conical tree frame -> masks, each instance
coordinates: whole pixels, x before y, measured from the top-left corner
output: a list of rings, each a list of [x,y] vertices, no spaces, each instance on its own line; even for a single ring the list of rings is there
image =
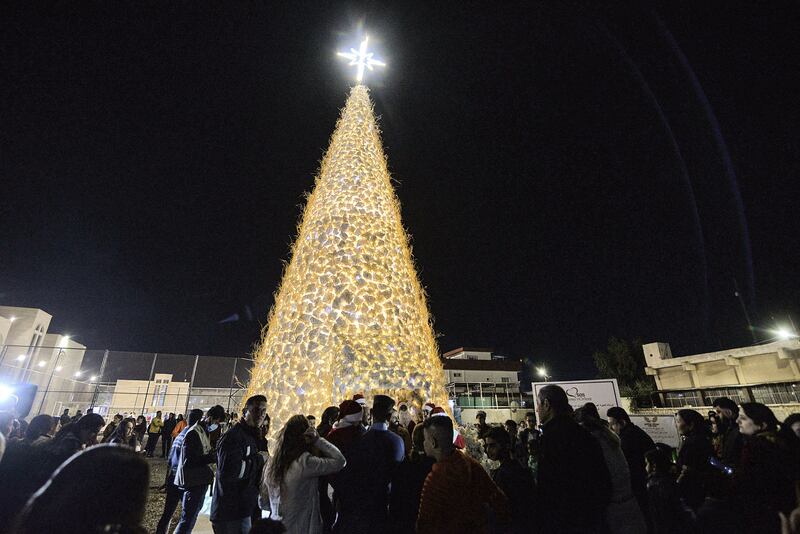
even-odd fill
[[[447,407],[444,376],[424,291],[416,273],[408,236],[402,224],[399,205],[392,184],[367,88],[357,84],[352,90],[339,119],[304,210],[292,251],[256,352],[247,395],[265,394],[273,430],[278,430],[294,414],[317,414],[359,392],[368,398],[380,393],[419,404],[429,401]]]

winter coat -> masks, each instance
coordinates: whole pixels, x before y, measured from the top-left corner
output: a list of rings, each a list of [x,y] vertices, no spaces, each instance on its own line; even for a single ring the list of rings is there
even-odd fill
[[[709,437],[699,432],[694,432],[685,437],[679,450],[676,465],[679,473],[678,482],[681,496],[687,505],[695,510],[703,501],[705,496],[704,483],[708,473],[711,469],[709,460],[714,454]],[[684,473],[684,468],[689,469]]]
[[[389,509],[391,527],[390,531],[397,534],[411,534],[415,533],[415,528],[423,485],[434,464],[434,459],[423,455],[406,458],[400,465],[396,471],[392,482]]]
[[[527,534],[535,520],[534,505],[534,500],[535,485],[532,473],[527,467],[523,467],[515,459],[509,459],[491,472],[491,478],[504,493],[508,499],[511,512],[511,527],[508,531],[509,534]]]
[[[744,440],[744,436],[740,433],[738,425],[735,421],[725,421],[726,427],[720,436],[720,459],[723,464],[735,468],[739,463],[742,451]]]
[[[630,474],[630,483],[632,492],[639,502],[643,504],[646,502],[646,481],[647,477],[645,467],[645,460],[644,455],[651,450],[655,449],[655,444],[653,440],[643,429],[632,423],[628,423],[620,432],[619,439],[620,437],[621,448],[627,462]]]
[[[176,451],[177,457],[175,480],[175,485],[185,488],[202,486],[210,484],[214,478],[214,473],[208,465],[216,461],[216,454],[211,445],[206,428],[201,423],[197,423],[189,428],[182,442]]]
[[[600,444],[590,433],[575,422],[571,415],[563,414],[555,417],[543,425],[540,441],[538,460],[537,527],[542,534],[569,532],[591,532],[601,525],[603,512],[609,503],[612,488],[610,476]]]
[[[258,450],[260,435],[258,429],[249,426],[242,419],[220,438],[217,448],[217,474],[212,495],[211,522],[233,521],[250,517],[258,505],[258,497],[264,461]]]
[[[187,421],[184,419],[181,420],[176,422],[175,428],[172,431],[172,435],[171,433],[172,438],[176,438],[188,425]]]
[[[690,531],[692,520],[692,512],[682,504],[677,483],[671,474],[652,474],[647,481],[648,510],[653,527],[653,534],[680,534]]]
[[[794,484],[798,477],[798,468],[788,450],[773,432],[763,432],[753,436],[745,436],[740,462],[733,475],[733,499],[737,507],[743,514],[747,533],[765,533],[780,532],[780,524],[778,512],[782,512],[788,516],[795,505],[794,498]]]
[[[632,493],[628,462],[621,447],[620,438],[605,426],[599,425],[590,429],[591,434],[600,444],[608,471],[611,477],[611,488],[610,501],[606,508],[605,519],[607,530],[613,534],[646,534],[647,530],[646,524],[637,500]]]
[[[323,524],[320,512],[319,489],[319,478],[340,471],[346,464],[345,458],[337,448],[323,438],[319,438],[315,444],[321,456],[316,456],[304,451],[289,467],[279,488],[272,484],[269,477],[270,467],[266,470],[267,474],[262,482],[262,496],[265,488],[268,495],[273,517],[280,520],[287,529],[287,534],[323,534]]]

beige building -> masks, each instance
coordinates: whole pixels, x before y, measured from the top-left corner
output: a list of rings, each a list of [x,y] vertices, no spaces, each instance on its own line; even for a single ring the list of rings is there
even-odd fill
[[[106,406],[98,405],[95,410],[103,415],[124,414],[154,414],[158,411],[165,413],[173,412],[177,414],[184,413],[187,405],[190,382],[172,382],[173,374],[155,373],[153,380],[135,380],[121,379],[116,381],[111,398],[110,404]]]
[[[800,368],[797,363],[800,356],[800,340],[795,338],[757,345],[701,354],[673,357],[669,344],[657,342],[643,345],[646,364],[645,372],[654,378],[662,406],[670,408],[689,406],[710,406],[714,398],[725,396],[739,402],[758,402],[775,406],[794,405],[778,411],[782,413],[787,410],[800,411]]]

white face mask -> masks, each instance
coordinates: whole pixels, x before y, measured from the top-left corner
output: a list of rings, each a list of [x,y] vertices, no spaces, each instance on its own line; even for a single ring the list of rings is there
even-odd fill
[[[219,426],[217,423],[212,423],[208,425],[207,430],[210,432],[212,432],[216,430]]]

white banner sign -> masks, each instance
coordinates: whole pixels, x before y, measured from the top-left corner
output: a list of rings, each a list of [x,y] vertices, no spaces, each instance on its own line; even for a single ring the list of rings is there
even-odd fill
[[[676,448],[680,445],[680,440],[673,416],[665,415],[630,415],[631,421],[642,429],[657,443],[662,442]]]
[[[547,385],[556,385],[562,388],[566,392],[569,403],[574,409],[580,408],[585,404],[591,402],[596,405],[601,418],[605,418],[607,408],[620,406],[620,395],[616,379],[599,379],[597,380],[589,380],[566,382],[536,382],[532,384],[533,388],[533,394],[536,398],[540,389]]]

